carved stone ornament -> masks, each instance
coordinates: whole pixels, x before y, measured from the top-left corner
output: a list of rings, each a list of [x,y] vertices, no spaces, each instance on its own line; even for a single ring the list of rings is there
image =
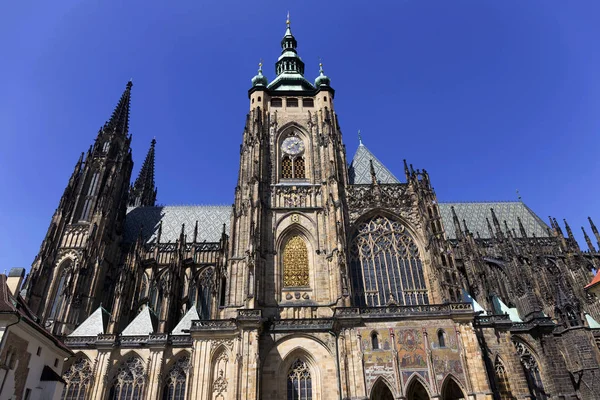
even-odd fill
[[[351,211],[351,219],[355,220],[369,210],[377,207],[394,209],[405,208],[411,205],[410,195],[408,194],[406,185],[379,185],[376,192],[371,185],[355,185],[346,187],[346,193],[348,205]]]

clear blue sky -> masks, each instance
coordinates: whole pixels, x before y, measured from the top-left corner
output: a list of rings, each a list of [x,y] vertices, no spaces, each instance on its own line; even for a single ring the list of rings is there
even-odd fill
[[[135,178],[153,135],[157,138],[156,178],[160,204],[230,204],[233,200],[242,130],[248,108],[247,90],[260,58],[264,59],[267,78],[274,79],[274,69],[288,9],[309,80],[316,78],[320,56],[336,90],[336,106],[350,160],[357,146],[356,130],[361,129],[364,142],[397,176],[402,177],[402,158],[429,171],[440,201],[515,200],[518,188],[525,202],[546,221],[548,215],[568,219],[579,238],[588,214],[600,224],[598,201],[600,195],[598,151],[600,143],[600,2],[596,0],[410,1],[142,1],[54,1],[3,1],[0,7],[0,189],[0,270],[31,265],[78,156],[92,143],[99,127],[108,119],[128,79],[133,78],[131,126]]]

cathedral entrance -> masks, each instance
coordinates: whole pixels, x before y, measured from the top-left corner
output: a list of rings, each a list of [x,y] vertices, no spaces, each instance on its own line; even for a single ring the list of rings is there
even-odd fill
[[[442,400],[457,400],[466,399],[462,391],[459,386],[452,378],[448,378],[442,389]]]
[[[420,381],[414,380],[409,387],[407,391],[407,400],[428,400],[430,399],[429,395],[427,391]]]
[[[371,393],[370,400],[393,400],[394,397],[389,387],[385,383],[384,381],[380,379],[375,384],[372,389]]]

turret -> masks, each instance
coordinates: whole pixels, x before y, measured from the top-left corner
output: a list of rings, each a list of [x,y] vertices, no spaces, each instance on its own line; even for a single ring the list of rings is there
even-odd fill
[[[155,204],[157,192],[154,179],[155,150],[156,140],[153,139],[149,150],[143,164],[138,177],[135,182],[130,191],[129,198],[129,206],[154,206]]]

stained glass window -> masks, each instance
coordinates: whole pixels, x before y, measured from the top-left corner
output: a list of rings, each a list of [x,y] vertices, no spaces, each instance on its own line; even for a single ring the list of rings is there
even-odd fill
[[[514,341],[513,343],[520,358],[521,363],[525,373],[530,393],[532,395],[532,399],[541,400],[546,400],[547,397],[541,377],[538,363],[535,357],[526,345],[518,341]]]
[[[146,380],[146,376],[143,364],[141,360],[138,357],[132,356],[120,366],[116,374],[114,382],[110,392],[109,399],[112,400],[140,400],[144,398],[144,393]]]
[[[286,287],[304,287],[309,286],[309,276],[308,253],[306,244],[300,236],[292,236],[286,244],[283,253],[283,285]]]
[[[163,400],[184,400],[185,394],[187,375],[187,371],[189,367],[189,357],[185,356],[178,360],[171,370],[166,378],[167,383],[163,392]]]
[[[84,358],[80,358],[74,363],[64,375],[65,385],[62,396],[62,400],[85,400],[87,391],[91,384],[92,372],[90,362]]]
[[[353,238],[350,253],[350,264],[354,303],[359,306],[384,306],[390,304],[407,305],[428,304],[429,300],[422,265],[417,246],[403,225],[397,221],[381,216],[375,216],[359,224]]]
[[[309,369],[306,363],[298,358],[292,365],[288,374],[287,389],[287,400],[312,400],[312,381]]]
[[[291,179],[293,176],[292,164],[292,160],[288,157],[287,156],[283,158],[282,163],[282,178],[287,179]]]
[[[293,160],[294,168],[294,178],[302,179],[305,178],[305,165],[304,158],[302,157],[298,157]]]
[[[211,267],[205,269],[191,282],[188,297],[188,303],[190,307],[195,306],[201,319],[210,319],[212,294],[214,288],[214,283],[213,281],[214,269]]]

